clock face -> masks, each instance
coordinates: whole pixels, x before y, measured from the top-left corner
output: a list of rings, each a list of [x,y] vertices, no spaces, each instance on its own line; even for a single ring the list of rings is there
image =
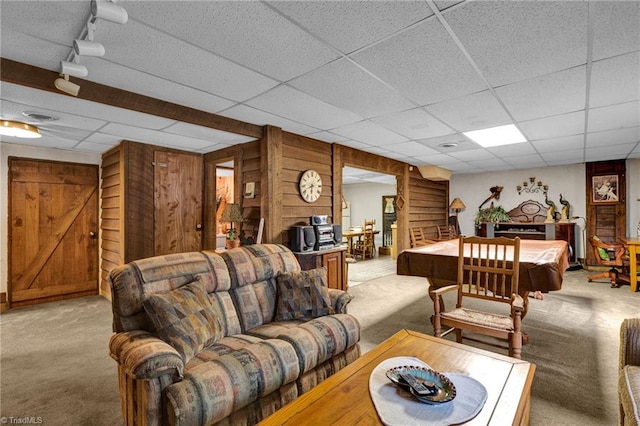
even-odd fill
[[[316,201],[320,196],[322,192],[322,182],[321,177],[316,171],[312,170],[306,170],[303,174],[300,180],[299,185],[300,192],[303,199],[307,202],[311,203]]]

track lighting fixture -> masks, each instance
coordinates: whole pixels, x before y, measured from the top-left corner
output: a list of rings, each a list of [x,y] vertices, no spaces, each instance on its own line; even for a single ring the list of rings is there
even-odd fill
[[[0,120],[0,135],[4,135],[13,137],[24,138],[40,138],[41,136],[39,129],[35,126],[25,123],[8,120]]]
[[[61,61],[61,74],[65,74],[70,76],[79,77],[86,77],[88,74],[88,69],[83,65],[73,62],[65,61]]]
[[[128,20],[128,15],[126,10],[121,6],[115,4],[109,1],[101,0],[91,0],[91,11],[92,15],[96,18],[102,19],[121,24],[125,24]]]
[[[104,56],[105,52],[104,46],[97,42],[77,39],[73,41],[73,49],[75,54],[81,56],[88,56],[99,57]]]
[[[116,0],[91,0],[91,14],[87,20],[86,25],[79,36],[73,42],[73,48],[65,60],[60,62],[60,76],[54,82],[55,87],[63,92],[77,97],[81,86],[69,81],[69,76],[80,77],[87,77],[88,71],[86,66],[79,64],[78,56],[86,56],[101,57],[105,55],[105,49],[103,45],[93,40],[96,29],[96,20],[101,19],[121,24],[128,22],[128,15],[126,11],[123,7],[114,4]]]
[[[54,84],[57,89],[63,92],[73,96],[78,96],[79,90],[80,90],[80,86],[70,81],[68,75],[62,75],[55,80]]]

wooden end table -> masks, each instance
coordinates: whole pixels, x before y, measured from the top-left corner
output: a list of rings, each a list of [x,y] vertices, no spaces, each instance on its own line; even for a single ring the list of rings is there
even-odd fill
[[[529,421],[531,387],[536,365],[524,361],[408,330],[401,330],[365,355],[327,379],[316,387],[285,406],[263,421],[260,425],[382,425],[369,394],[369,377],[374,368],[385,359],[398,356],[414,356],[425,362],[438,371],[466,374],[481,382],[487,389],[488,397],[484,407],[477,416],[466,424],[473,425],[504,425],[508,424],[527,425]]]

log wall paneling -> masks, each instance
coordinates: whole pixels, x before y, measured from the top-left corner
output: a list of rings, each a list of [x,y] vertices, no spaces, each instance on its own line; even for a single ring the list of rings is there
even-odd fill
[[[282,177],[282,152],[283,146],[281,129],[273,126],[265,126],[263,131],[264,137],[261,142],[260,149],[262,177],[261,182],[261,201],[262,211],[261,213],[265,220],[263,234],[263,241],[266,243],[283,243],[282,232],[282,203],[281,199],[282,195],[281,183]]]
[[[438,182],[424,179],[415,167],[410,173],[409,182],[409,220],[407,228],[416,227],[421,227],[425,229],[425,238],[437,238],[437,225],[446,225],[448,222],[449,181]]]
[[[107,280],[109,272],[117,265],[124,263],[124,238],[122,238],[122,230],[120,226],[122,215],[124,211],[124,197],[121,196],[124,174],[122,170],[123,164],[123,150],[121,144],[102,154],[101,209],[101,219],[100,223],[101,235],[101,257],[100,294],[110,299],[111,292]]]

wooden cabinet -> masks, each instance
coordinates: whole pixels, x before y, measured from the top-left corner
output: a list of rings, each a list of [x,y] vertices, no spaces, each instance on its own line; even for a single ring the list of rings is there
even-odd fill
[[[199,154],[134,142],[124,141],[102,155],[102,212],[101,219],[102,241],[102,290],[108,292],[106,277],[113,267],[139,259],[164,254],[201,250],[203,210],[203,157]]]
[[[503,237],[512,238],[519,237],[523,239],[552,240],[562,240],[567,241],[570,247],[570,261],[576,261],[575,230],[575,223],[561,223],[557,222],[553,223],[534,222],[501,222],[496,224],[484,223],[479,226],[476,233],[479,236],[492,238],[497,237]]]
[[[338,247],[333,249],[309,252],[294,252],[300,264],[302,270],[308,270],[322,267],[323,266],[327,268],[327,279],[329,288],[339,289],[344,291],[348,291],[348,279],[346,259],[346,248],[342,247]]]

